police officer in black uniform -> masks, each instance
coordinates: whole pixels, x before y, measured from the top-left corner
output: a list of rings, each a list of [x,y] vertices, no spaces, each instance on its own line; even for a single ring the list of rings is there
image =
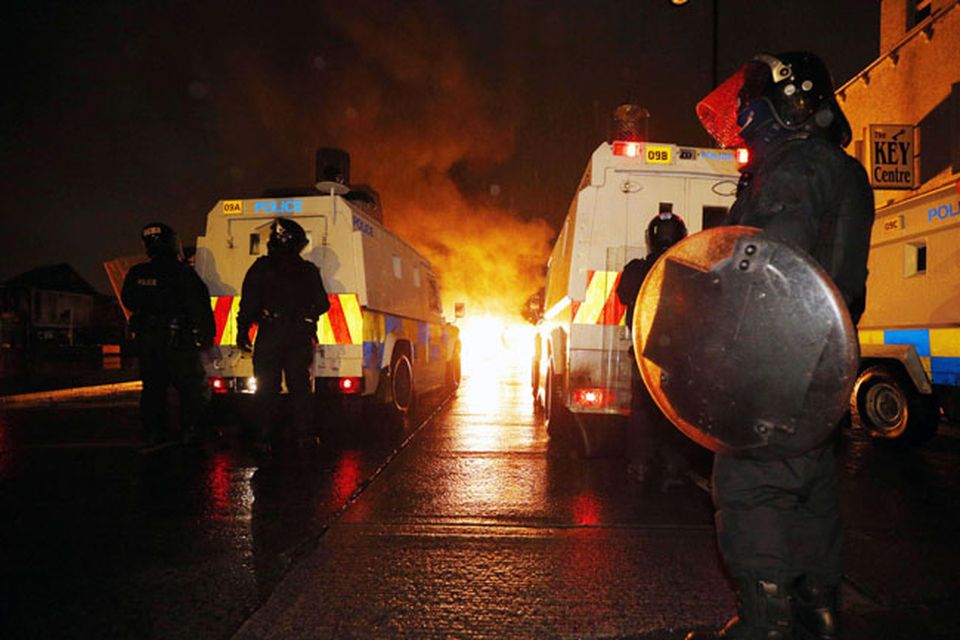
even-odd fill
[[[682,448],[688,448],[692,445],[665,418],[652,399],[643,382],[638,369],[634,367],[633,372],[631,402],[630,437],[631,460],[628,466],[629,474],[642,482],[650,478],[656,461],[660,462],[661,490],[684,484]],[[636,298],[646,276],[658,258],[672,246],[687,236],[687,228],[681,217],[673,213],[671,203],[661,203],[659,212],[649,223],[646,232],[647,256],[641,259],[633,259],[625,266],[616,290],[619,301],[627,307],[626,318],[628,327],[632,328]]]
[[[700,103],[696,110],[706,129],[726,148],[744,142],[750,153],[749,163],[743,168],[736,199],[726,222],[762,228],[766,234],[808,252],[837,284],[855,325],[864,309],[870,229],[874,218],[873,196],[863,167],[842,150],[850,141],[850,127],[834,97],[831,76],[821,60],[806,51],[757,56]],[[841,578],[840,559],[841,533],[832,442],[788,459],[760,460],[729,454],[715,455],[713,485],[718,542],[724,562],[739,591],[739,614],[717,633],[688,635],[688,639],[711,638],[780,640],[815,638],[829,640],[837,638],[837,590]]]
[[[271,225],[267,256],[257,259],[247,272],[243,281],[240,308],[237,318],[238,346],[245,351],[251,351],[249,331],[254,322],[258,325],[253,360],[258,399],[261,404],[261,432],[257,447],[263,453],[269,453],[273,445],[276,405],[284,378],[293,406],[295,439],[299,447],[306,447],[316,443],[313,425],[313,397],[310,384],[310,370],[315,354],[315,341],[318,319],[330,306],[319,269],[299,255],[308,242],[304,229],[295,221],[278,217]]]
[[[154,448],[168,441],[166,408],[168,387],[172,384],[178,391],[180,403],[180,421],[182,436],[188,442],[200,439],[202,412],[210,399],[210,390],[200,356],[201,350],[211,345],[216,330],[208,288],[189,265],[185,263],[176,233],[167,224],[151,223],[143,228],[141,235],[149,261],[135,265],[127,274],[121,292],[122,303],[131,313],[130,325],[135,337],[143,386],[141,397],[141,415],[147,449]]]

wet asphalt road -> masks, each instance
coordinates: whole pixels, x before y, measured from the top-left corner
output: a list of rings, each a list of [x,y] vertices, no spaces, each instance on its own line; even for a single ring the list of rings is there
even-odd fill
[[[224,449],[206,458],[176,447],[145,457],[137,453],[136,394],[36,405],[0,404],[0,638],[227,638],[305,637],[680,638],[685,628],[720,623],[735,606],[715,555],[708,494],[692,484],[666,492],[628,480],[622,460],[578,460],[569,449],[551,442],[533,414],[524,370],[500,379],[473,376],[454,397],[432,396],[406,424],[375,417],[360,424],[330,416],[324,426],[324,448],[317,454],[259,469],[233,417],[225,425]],[[848,432],[841,440],[842,488],[846,522],[844,612],[849,638],[960,638],[960,551],[960,429],[948,424],[927,447],[911,450],[879,446]],[[705,472],[705,457],[697,455],[693,465]]]

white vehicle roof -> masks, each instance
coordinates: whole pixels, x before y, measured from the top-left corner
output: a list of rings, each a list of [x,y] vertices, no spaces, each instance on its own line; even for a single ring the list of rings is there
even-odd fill
[[[196,270],[209,287],[212,296],[240,296],[244,275],[257,258],[266,255],[270,224],[277,216],[296,220],[307,232],[309,243],[301,255],[319,267],[328,293],[356,293],[363,307],[405,317],[424,320],[437,320],[441,314],[438,282],[429,262],[405,242],[365,212],[362,207],[339,196],[316,195],[297,197],[221,200],[208,212],[206,232],[197,239]]]
[[[669,143],[642,142],[626,148],[623,143],[603,143],[593,153],[584,173],[550,258],[545,304],[547,316],[571,301],[583,301],[588,274],[592,271],[621,271],[629,260],[647,255],[645,233],[648,225],[666,203],[682,217],[690,233],[719,224],[734,201],[739,173],[735,151],[682,146]]]

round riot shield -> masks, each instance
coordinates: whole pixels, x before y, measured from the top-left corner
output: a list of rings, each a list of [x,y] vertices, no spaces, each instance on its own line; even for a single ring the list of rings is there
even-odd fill
[[[632,330],[635,352],[644,382],[661,410],[685,435],[711,450],[764,459],[788,457],[804,453],[824,442],[847,410],[860,356],[857,337],[843,299],[829,277],[810,256],[751,227],[727,226],[699,232],[674,245],[654,264],[638,294]]]

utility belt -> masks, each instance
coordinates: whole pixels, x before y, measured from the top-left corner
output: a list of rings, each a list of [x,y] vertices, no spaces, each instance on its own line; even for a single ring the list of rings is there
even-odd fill
[[[135,333],[145,336],[149,335],[152,339],[162,341],[166,346],[174,348],[201,348],[202,344],[198,330],[192,326],[187,317],[182,315],[167,317],[146,315],[138,318],[134,328]]]
[[[305,315],[302,313],[294,313],[262,309],[259,322],[264,325],[273,324],[284,324],[290,327],[316,325],[316,319]]]

